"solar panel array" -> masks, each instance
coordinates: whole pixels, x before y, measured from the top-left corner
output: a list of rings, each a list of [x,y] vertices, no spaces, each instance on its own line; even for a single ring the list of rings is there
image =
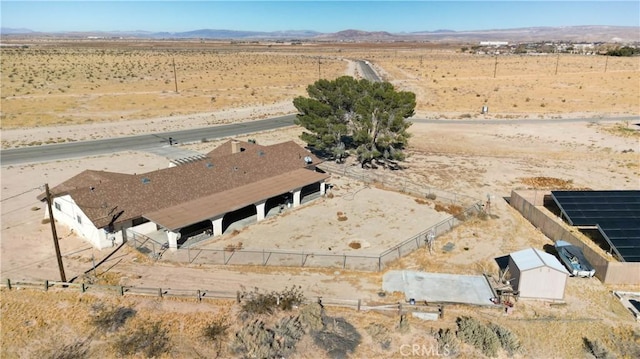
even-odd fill
[[[560,209],[564,217],[572,226],[596,226],[605,239],[622,260],[629,262],[640,262],[640,191],[633,190],[625,191],[552,191],[551,196]]]

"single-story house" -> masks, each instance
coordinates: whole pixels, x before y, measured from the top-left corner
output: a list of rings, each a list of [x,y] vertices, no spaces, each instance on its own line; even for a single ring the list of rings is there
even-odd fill
[[[160,231],[166,232],[166,240],[170,249],[177,249],[179,244],[193,234],[206,232],[220,236],[231,222],[254,215],[261,222],[269,210],[287,201],[295,207],[299,205],[302,197],[314,193],[325,194],[325,180],[330,176],[315,167],[321,160],[304,148],[292,141],[266,146],[253,143],[230,140],[208,153],[202,159],[142,174],[126,174],[102,171],[86,170],[51,189],[53,210],[55,220],[69,227],[100,249],[121,243],[127,239],[127,230],[142,234]],[[45,193],[37,197],[42,201],[46,201]]]
[[[519,292],[519,297],[524,298],[529,298],[553,300],[564,300],[564,295],[566,282],[569,274],[566,269],[557,258],[550,254],[534,248],[529,248],[509,254],[508,269],[511,278],[510,282],[512,287],[515,292]]]

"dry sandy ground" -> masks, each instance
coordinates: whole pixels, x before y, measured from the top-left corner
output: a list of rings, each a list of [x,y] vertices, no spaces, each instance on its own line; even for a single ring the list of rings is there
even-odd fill
[[[637,134],[631,136],[624,123],[500,124],[494,125],[415,124],[410,128],[413,135],[406,169],[400,175],[430,187],[446,189],[481,199],[490,193],[493,197],[492,220],[474,219],[438,239],[434,254],[420,249],[390,267],[473,274],[484,272],[496,273],[493,258],[530,246],[540,248],[552,242],[525,221],[500,198],[509,195],[512,188],[528,187],[526,178],[544,176],[567,180],[571,186],[599,189],[637,189],[640,184],[640,151]],[[2,278],[23,279],[57,278],[57,269],[48,225],[42,223],[42,204],[34,200],[43,181],[56,184],[85,169],[107,170],[134,173],[166,166],[168,160],[144,153],[118,153],[112,155],[70,161],[2,167]],[[276,290],[300,284],[308,297],[374,300],[381,284],[380,274],[327,269],[299,268],[192,266],[164,261],[151,264],[126,247],[97,270],[106,283],[151,287],[195,289],[202,288],[233,292],[244,286]],[[525,357],[569,357],[583,350],[581,340],[570,334],[574,328],[607,339],[612,327],[619,328],[616,335],[629,338],[631,318],[608,293],[608,288],[594,279],[584,280],[571,278],[567,290],[567,305],[560,309],[540,303],[520,303],[514,316],[508,318],[497,316],[494,311],[451,307],[446,318],[435,327],[453,327],[457,315],[473,315],[505,325],[517,333],[525,344]],[[338,209],[350,217],[336,237],[350,232],[349,238],[359,237],[358,226],[352,219],[377,213],[407,214],[408,204],[417,205],[414,200],[395,193],[376,190],[376,201],[385,203],[362,214],[362,205],[371,205],[370,197],[358,194],[350,201],[340,200],[339,196],[307,205],[286,215],[243,229],[235,236],[221,240],[248,244],[258,236],[260,242],[280,240],[283,232],[299,241],[308,239],[308,231],[293,224],[313,219],[320,211],[335,217]],[[395,330],[393,319],[380,314],[339,312],[363,328],[373,321],[389,328],[394,349],[385,351],[366,335],[355,357],[402,357],[397,350],[404,343],[431,343],[423,335],[434,327],[429,324],[411,321],[413,330],[403,334]],[[131,299],[119,304],[136,306],[142,315],[156,316],[152,313],[180,312],[182,320],[191,323],[193,329],[173,333],[182,343],[179,348],[203,347],[184,338],[208,317],[200,314],[206,307],[183,302]],[[58,226],[68,279],[80,275],[91,267],[91,255],[98,259],[109,253],[93,250],[63,227]],[[268,144],[296,138],[301,129],[293,128],[253,135],[261,143]],[[398,218],[385,216],[376,223],[384,229],[399,225]],[[576,318],[572,321],[532,322],[530,318],[554,318],[558,316]],[[190,149],[205,152],[217,142],[189,145]],[[26,340],[4,336],[10,348]],[[310,343],[300,347],[303,353],[317,353],[317,349]],[[455,244],[451,252],[440,251],[439,247],[449,242]],[[51,328],[56,326],[44,320],[41,328]],[[361,188],[357,182],[351,182],[351,189]],[[549,335],[549,326],[556,333],[569,333]],[[40,342],[35,348],[46,346],[48,342]],[[537,345],[542,339],[548,346]],[[79,309],[82,304],[70,304]]]

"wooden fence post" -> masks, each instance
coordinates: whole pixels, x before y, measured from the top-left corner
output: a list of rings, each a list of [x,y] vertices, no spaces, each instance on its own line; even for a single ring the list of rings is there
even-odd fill
[[[161,288],[158,288],[158,295],[161,299],[163,297],[163,293]]]
[[[10,291],[12,289],[11,284],[11,282],[9,278],[8,277],[6,281],[7,285],[7,287]]]
[[[47,291],[48,291],[49,286],[49,282],[50,281],[46,280],[44,282],[44,290]]]
[[[80,288],[82,293],[84,293],[86,290],[85,283],[81,283]]]
[[[197,298],[198,302],[201,302],[201,291],[199,290],[197,290],[196,295],[197,293]]]
[[[122,296],[124,296],[124,286],[119,286],[119,294]]]
[[[361,309],[361,299],[358,299],[357,307],[357,311],[360,311]]]
[[[240,291],[237,291],[236,294],[236,299],[237,303],[240,303],[241,301],[241,295]]]

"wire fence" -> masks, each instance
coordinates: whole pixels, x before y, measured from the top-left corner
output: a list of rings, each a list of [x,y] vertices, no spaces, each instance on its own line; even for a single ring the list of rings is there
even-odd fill
[[[132,247],[141,253],[147,255],[151,258],[157,260],[161,257],[164,252],[168,249],[168,242],[162,243],[151,238],[143,234],[134,231],[129,228],[126,231],[127,240],[125,242],[131,247]]]
[[[388,263],[403,257],[422,247],[435,245],[436,238],[451,230],[468,218],[482,211],[481,203],[467,196],[422,186],[398,176],[377,173],[363,170],[358,167],[325,162],[321,166],[323,170],[356,179],[368,183],[377,183],[404,193],[450,203],[461,207],[460,211],[436,224],[376,255],[359,255],[318,251],[303,251],[289,250],[228,248],[220,249],[200,248],[190,245],[183,245],[177,250],[169,253],[170,260],[180,262],[187,262],[191,264],[240,265],[338,268],[365,271],[382,271]],[[168,248],[168,244],[159,242],[145,235],[127,229],[127,244],[156,260],[160,259]]]
[[[10,290],[19,288],[61,291],[74,291],[82,293],[93,292],[119,296],[147,296],[161,298],[192,298],[199,303],[205,300],[234,300],[239,304],[245,299],[241,291],[220,291],[205,289],[179,289],[96,284],[64,282],[47,280],[37,281],[31,281],[25,280],[17,281],[7,278],[1,282],[0,286]],[[370,301],[359,299],[345,299],[316,297],[314,298],[305,298],[301,304],[316,302],[326,306],[350,308],[359,311],[377,310],[382,311],[392,311],[401,314],[409,312],[437,313],[441,319],[445,305],[441,303],[420,305],[391,301],[385,303],[378,300]]]

